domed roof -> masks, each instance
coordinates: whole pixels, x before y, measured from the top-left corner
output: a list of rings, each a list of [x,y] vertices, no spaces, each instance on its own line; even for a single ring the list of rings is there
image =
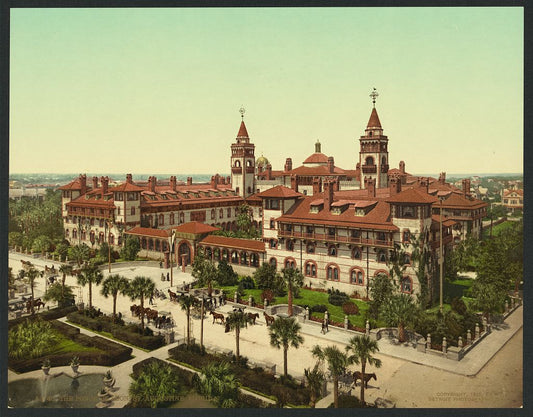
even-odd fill
[[[327,164],[328,160],[328,156],[324,154],[319,152],[315,152],[306,159],[303,163],[306,164],[315,163],[322,164]]]
[[[256,166],[265,166],[270,163],[269,162],[267,158],[262,155],[256,160]]]

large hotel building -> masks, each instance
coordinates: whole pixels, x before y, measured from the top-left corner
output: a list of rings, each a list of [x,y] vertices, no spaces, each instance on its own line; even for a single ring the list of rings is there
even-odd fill
[[[369,281],[379,273],[388,275],[391,258],[402,265],[402,275],[397,283],[402,292],[416,294],[421,290],[417,272],[417,254],[424,249],[429,255],[425,275],[430,291],[438,271],[438,261],[441,250],[445,253],[466,236],[481,237],[482,223],[487,204],[470,196],[470,180],[462,180],[462,188],[457,188],[446,182],[445,172],[436,178],[414,176],[408,173],[404,162],[400,161],[397,168],[390,168],[388,145],[375,105],[375,96],[373,92],[374,104],[364,133],[359,139],[359,157],[352,170],[335,166],[334,158],[321,153],[321,144],[317,142],[313,153],[299,167],[293,167],[292,158],[287,158],[283,170],[273,170],[266,157],[255,158],[255,149],[242,118],[236,139],[230,146],[230,177],[213,176],[209,183],[178,182],[174,176],[164,180],[151,177],[146,182],[135,181],[129,173],[124,182],[110,187],[108,177],[87,179],[84,174],[61,188],[65,237],[72,244],[85,243],[93,247],[107,241],[118,250],[126,238],[137,237],[141,245],[140,255],[168,263],[170,246],[173,241],[173,258],[181,265],[190,265],[199,251],[214,261],[225,259],[241,274],[250,274],[265,261],[279,268],[295,267],[302,271],[307,285],[317,288],[336,288],[346,292],[367,295]],[[244,203],[249,207],[255,224],[261,231],[261,239],[238,239],[212,234],[217,230],[235,230],[239,209]]]

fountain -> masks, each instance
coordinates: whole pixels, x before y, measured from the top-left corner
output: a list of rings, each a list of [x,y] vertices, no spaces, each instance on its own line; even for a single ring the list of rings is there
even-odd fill
[[[49,375],[42,378],[29,378],[8,382],[8,406],[15,408],[94,408],[99,401],[97,394],[102,386],[103,373],[98,374],[76,375],[76,378],[64,373],[60,373],[55,375]]]

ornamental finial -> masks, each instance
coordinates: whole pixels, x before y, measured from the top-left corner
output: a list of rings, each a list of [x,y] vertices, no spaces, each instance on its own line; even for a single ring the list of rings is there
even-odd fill
[[[245,109],[242,105],[240,109],[239,110],[239,111],[241,115],[242,121],[244,116],[245,110]]]
[[[372,98],[373,108],[375,108],[375,105],[376,99],[379,95],[376,89],[377,88],[373,88],[373,90],[369,96]]]

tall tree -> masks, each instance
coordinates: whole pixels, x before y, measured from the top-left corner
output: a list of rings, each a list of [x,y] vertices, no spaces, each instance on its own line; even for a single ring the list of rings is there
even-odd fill
[[[49,285],[43,297],[44,301],[52,300],[57,302],[58,307],[62,307],[72,305],[74,304],[74,295],[70,286],[64,286],[57,282],[56,283]]]
[[[317,362],[312,370],[308,368],[304,369],[304,375],[306,379],[307,385],[310,391],[310,407],[315,409],[316,402],[322,391],[322,385],[325,379],[324,373],[319,369],[319,362]]]
[[[153,293],[155,289],[155,285],[154,281],[150,278],[142,276],[136,276],[130,283],[126,292],[132,301],[138,299],[140,300],[140,310],[141,328],[144,332],[144,298],[149,297]]]
[[[79,267],[87,261],[89,260],[90,254],[90,250],[88,246],[84,243],[72,246],[68,249],[68,253],[69,259],[74,260]]]
[[[226,317],[226,322],[229,326],[230,330],[235,330],[236,344],[236,360],[239,364],[240,356],[240,348],[239,344],[240,340],[240,330],[248,325],[251,321],[247,314],[240,310],[236,310],[228,314],[227,319]]]
[[[238,405],[239,385],[227,362],[220,363],[211,363],[202,368],[202,373],[194,378],[196,390],[207,398],[215,400],[218,408],[234,408]]]
[[[406,294],[396,294],[391,297],[388,303],[382,305],[381,314],[382,319],[390,326],[398,326],[398,338],[400,343],[405,342],[405,326],[414,320],[417,309],[413,301],[412,297]]]
[[[381,306],[385,304],[392,296],[394,292],[394,287],[392,282],[390,278],[384,273],[380,273],[372,279],[370,286],[370,290],[371,300],[369,304],[369,313],[374,319],[378,319],[379,313]]]
[[[268,263],[263,263],[254,273],[253,277],[259,289],[269,289],[273,291],[275,295],[279,295],[283,294],[285,284],[281,275],[277,272],[276,267]]]
[[[284,376],[287,377],[287,354],[290,346],[298,348],[304,339],[300,334],[301,327],[294,317],[284,318],[279,316],[269,328],[270,344],[278,349],[283,348],[284,366]]]
[[[213,284],[216,281],[218,273],[217,274],[217,269],[211,261],[206,259],[203,255],[198,255],[193,262],[192,271],[192,275],[197,279],[200,286],[206,286],[208,291],[208,295],[211,296],[212,292]]]
[[[88,285],[89,287],[89,309],[93,308],[92,307],[92,285],[99,285],[103,279],[103,274],[98,268],[98,267],[90,264],[86,264],[81,271],[77,276],[77,281],[79,285],[83,286]]]
[[[382,364],[381,360],[372,356],[379,351],[377,341],[371,339],[365,335],[359,337],[355,336],[349,340],[349,343],[346,347],[346,351],[351,354],[348,358],[348,362],[356,364],[361,364],[361,371],[362,377],[360,395],[361,404],[365,404],[364,394],[365,386],[365,380],[366,364],[380,368]]]
[[[312,348],[312,353],[318,360],[327,364],[329,372],[333,380],[334,388],[334,407],[338,409],[339,381],[339,377],[344,374],[349,363],[348,360],[348,356],[335,345],[323,347],[316,345]]]
[[[152,408],[156,408],[161,404],[169,402],[169,398],[175,397],[179,394],[181,386],[178,377],[169,364],[159,361],[147,364],[139,375],[133,377],[133,381],[129,387],[129,394],[135,407],[142,407],[148,405]]]
[[[34,307],[34,302],[35,298],[34,295],[35,283],[36,279],[40,276],[40,272],[32,265],[26,272],[25,270],[25,277],[30,287],[31,291],[31,313],[33,316],[35,312]]]
[[[118,274],[108,276],[103,282],[101,290],[101,294],[107,298],[112,295],[113,301],[113,323],[116,319],[116,305],[117,297],[119,293],[126,295],[128,290],[129,280]]]
[[[301,288],[303,284],[303,275],[298,269],[294,268],[285,268],[281,270],[283,278],[287,287],[288,295],[288,310],[287,315],[292,316],[293,314],[293,295],[297,295],[299,288]]]
[[[65,286],[66,279],[67,275],[70,276],[73,274],[73,268],[71,265],[67,264],[62,264],[58,269],[61,274],[62,274],[62,278],[61,285],[62,291],[64,290]]]
[[[196,299],[190,295],[187,294],[180,297],[179,301],[182,311],[183,309],[186,313],[187,319],[187,345],[190,345],[190,323],[191,307],[195,306],[196,300]]]

